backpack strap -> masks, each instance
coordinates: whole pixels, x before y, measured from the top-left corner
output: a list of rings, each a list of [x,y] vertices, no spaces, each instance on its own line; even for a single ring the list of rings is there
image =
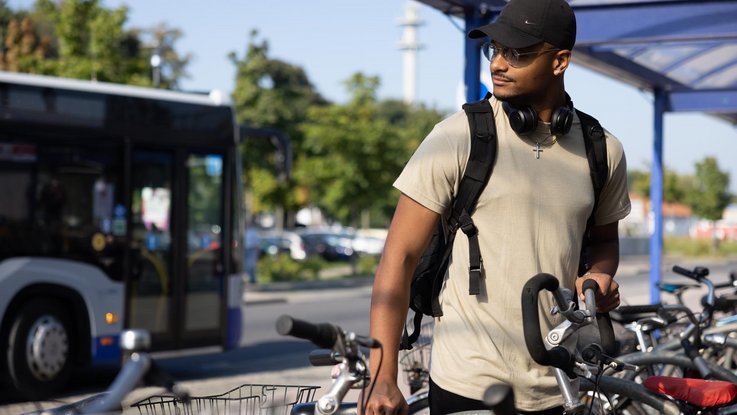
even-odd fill
[[[497,138],[493,111],[488,100],[491,96],[490,92],[482,101],[464,104],[463,108],[466,113],[469,124],[471,147],[468,161],[456,195],[451,206],[450,216],[447,222],[447,232],[439,232],[444,240],[443,249],[432,253],[441,257],[437,269],[444,274],[449,261],[456,233],[460,228],[469,238],[469,291],[471,295],[480,294],[480,282],[482,275],[482,263],[478,239],[478,232],[471,218],[480,194],[488,182],[496,156]],[[400,350],[412,350],[412,345],[419,337],[423,312],[411,303],[410,307],[415,313],[413,320],[414,331],[409,334],[406,323],[400,343]],[[432,278],[431,296],[431,315],[437,317],[443,315],[439,300],[439,295],[444,277],[439,273]]]
[[[601,192],[608,178],[608,165],[606,143],[604,131],[599,122],[593,117],[577,109],[576,110],[582,125],[582,129],[586,152],[589,165],[590,174],[594,190],[594,204],[592,212],[587,221],[586,228],[582,245],[582,249],[578,272],[579,276],[584,274],[591,267],[590,260],[590,256],[591,230],[594,225],[594,215],[597,209]]]
[[[479,197],[486,185],[492,172],[497,150],[497,137],[493,112],[488,100],[492,94],[487,94],[486,98],[477,102],[464,104],[463,108],[466,113],[470,127],[471,147],[469,157],[464,174],[460,183],[458,193],[453,203],[449,222],[451,233],[460,228],[469,239],[469,294],[477,296],[480,292],[480,282],[482,278],[482,261],[478,239],[478,231],[471,218]]]

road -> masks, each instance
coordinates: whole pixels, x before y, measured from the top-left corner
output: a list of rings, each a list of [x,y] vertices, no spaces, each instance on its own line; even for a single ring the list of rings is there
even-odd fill
[[[282,313],[313,322],[329,322],[361,334],[368,334],[368,316],[370,297],[370,286],[367,281],[347,287],[332,287],[253,293],[253,299],[244,305],[244,336],[241,347],[233,350],[159,359],[159,364],[176,379],[200,394],[223,392],[241,383],[319,384],[323,386],[329,385],[328,368],[309,368],[307,356],[313,347],[307,342],[280,336],[275,331],[275,321]],[[649,303],[647,261],[635,264],[624,262],[617,278],[621,285],[623,304]],[[76,399],[82,395],[102,390],[112,379],[114,372],[94,374],[84,372],[75,377],[75,381],[60,399],[67,401]],[[685,262],[680,264],[686,267],[705,265],[711,269],[711,278],[716,283],[726,281],[729,272],[737,269],[737,260],[727,261],[720,260],[701,263]],[[18,413],[32,409],[31,403],[18,402],[0,392],[0,413]],[[677,276],[671,272],[664,272],[663,281],[685,281],[684,277]],[[134,398],[140,398],[157,391],[147,388],[136,393]],[[686,300],[696,303],[703,293],[692,293]],[[664,269],[669,269],[674,263],[664,262]]]

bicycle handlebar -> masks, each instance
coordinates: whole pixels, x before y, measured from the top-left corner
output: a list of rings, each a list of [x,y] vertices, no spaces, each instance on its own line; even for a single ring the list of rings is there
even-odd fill
[[[560,292],[558,279],[548,273],[540,273],[531,278],[524,286],[522,296],[522,310],[523,318],[526,323],[523,328],[526,345],[531,356],[538,364],[556,367],[565,370],[570,370],[573,362],[573,357],[563,346],[556,346],[550,350],[546,349],[540,331],[540,326],[538,310],[538,297],[541,290],[545,289],[553,293],[556,301],[562,310],[568,305],[560,303],[565,300]],[[596,316],[599,335],[598,343],[606,354],[613,354],[615,340],[612,325],[607,313],[595,313],[595,295],[598,288],[596,281],[589,279],[583,283],[584,293],[588,310],[591,316]],[[590,342],[584,340],[584,344]]]
[[[709,269],[704,267],[696,267],[692,270],[686,269],[675,264],[672,269],[674,272],[692,279],[698,282],[702,282],[705,277],[709,275]]]
[[[657,313],[662,309],[662,305],[659,302],[658,304],[636,305],[624,305],[620,306],[616,309],[620,314],[625,315],[636,314]]]
[[[276,325],[277,332],[282,335],[287,335],[311,341],[316,347],[333,349],[338,338],[342,331],[340,327],[327,323],[314,324],[303,320],[295,319],[287,315],[283,315],[278,318]]]
[[[540,326],[538,310],[538,296],[540,291],[545,289],[551,292],[556,292],[559,287],[559,281],[553,276],[546,273],[540,273],[531,278],[524,286],[522,292],[522,312],[524,324],[523,329],[526,346],[533,360],[541,365],[557,367],[566,370],[572,365],[571,356],[565,348],[558,346],[550,350],[546,350],[540,331]]]

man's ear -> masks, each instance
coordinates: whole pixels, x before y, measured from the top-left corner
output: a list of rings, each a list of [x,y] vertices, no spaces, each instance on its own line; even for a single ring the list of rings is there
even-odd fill
[[[552,63],[553,65],[553,73],[557,76],[562,75],[568,67],[570,63],[571,59],[571,50],[561,50],[556,52]]]

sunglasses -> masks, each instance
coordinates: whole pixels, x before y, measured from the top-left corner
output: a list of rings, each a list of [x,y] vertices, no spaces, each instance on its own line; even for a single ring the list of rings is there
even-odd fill
[[[491,62],[499,53],[509,65],[516,68],[520,68],[528,65],[533,61],[532,54],[535,58],[545,53],[563,50],[558,48],[544,49],[539,51],[529,52],[520,52],[516,49],[502,46],[498,46],[491,42],[487,42],[482,45],[482,51],[485,57]]]

